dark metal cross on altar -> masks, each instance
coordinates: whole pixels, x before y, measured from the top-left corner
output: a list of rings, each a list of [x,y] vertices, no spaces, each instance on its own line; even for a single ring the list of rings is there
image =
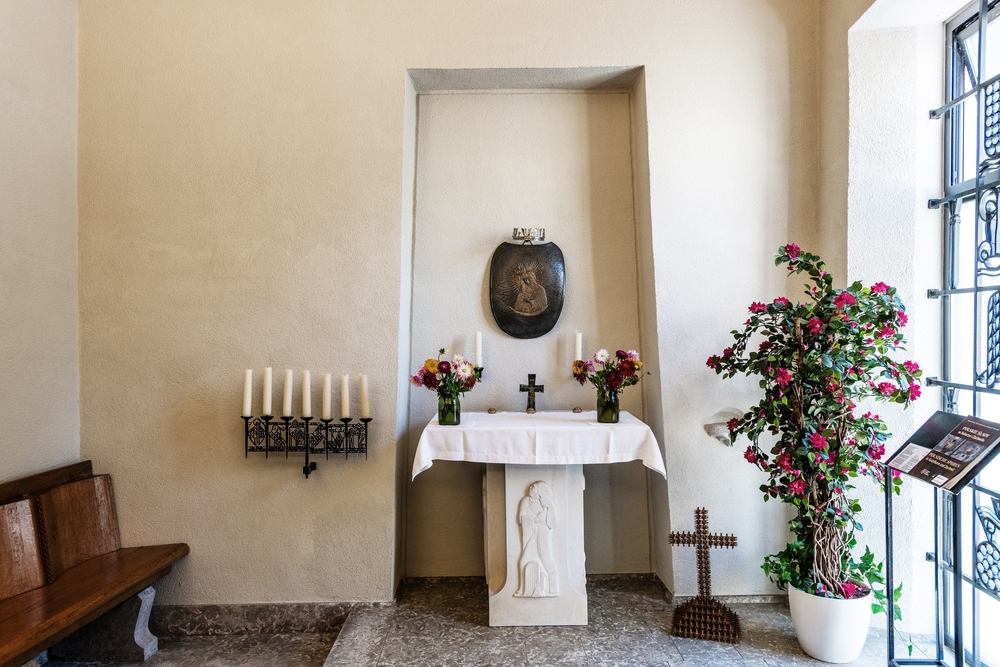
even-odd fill
[[[520,386],[520,392],[528,392],[528,400],[526,413],[535,413],[535,396],[536,392],[540,393],[544,393],[544,385],[535,385],[536,374],[528,374],[528,385],[522,384]]]
[[[734,548],[738,545],[736,536],[729,534],[709,534],[708,529],[708,513],[706,508],[696,508],[695,513],[695,532],[685,531],[674,531],[669,535],[671,546],[696,546],[697,561],[699,598],[711,598],[711,577],[710,548]]]

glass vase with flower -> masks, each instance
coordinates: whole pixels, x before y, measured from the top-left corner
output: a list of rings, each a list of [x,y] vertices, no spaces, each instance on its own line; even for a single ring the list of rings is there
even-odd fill
[[[596,351],[592,360],[575,360],[572,366],[574,376],[583,386],[589,380],[597,390],[597,417],[599,423],[618,423],[620,415],[620,407],[619,394],[627,387],[636,384],[647,372],[642,372],[642,363],[637,352],[633,350],[618,350],[613,357],[607,349],[602,348]]]
[[[415,375],[411,376],[411,383],[416,386],[422,386],[438,393],[438,424],[443,425],[459,425],[461,421],[461,408],[460,395],[471,390],[481,378],[482,368],[477,368],[467,359],[457,354],[449,361],[440,358],[448,352],[441,347],[438,357],[427,359]]]

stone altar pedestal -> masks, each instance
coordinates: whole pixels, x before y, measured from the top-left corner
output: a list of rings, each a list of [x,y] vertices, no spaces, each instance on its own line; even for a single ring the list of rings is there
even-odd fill
[[[484,477],[484,536],[491,626],[550,625],[586,625],[588,621],[585,571],[583,498],[584,484],[582,465],[641,460],[649,468],[665,476],[664,462],[650,427],[625,411],[617,424],[597,424],[596,413],[544,412],[538,413],[465,413],[460,426],[440,426],[434,418],[422,433],[413,464],[413,478],[439,460],[481,462],[488,463]]]

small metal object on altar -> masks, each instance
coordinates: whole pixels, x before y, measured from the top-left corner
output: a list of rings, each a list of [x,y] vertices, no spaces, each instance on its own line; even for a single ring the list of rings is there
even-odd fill
[[[528,399],[526,412],[529,414],[533,414],[536,412],[535,399],[536,392],[540,393],[544,393],[544,385],[535,385],[536,374],[528,374],[528,384],[520,384],[520,392],[528,392]]]
[[[710,548],[734,548],[738,545],[736,536],[729,534],[709,534],[708,529],[708,513],[706,508],[696,508],[695,513],[695,531],[674,531],[669,535],[671,546],[696,546],[698,575],[698,596],[682,604],[674,612],[672,633],[676,636],[733,643],[740,643],[740,626],[737,614],[711,596],[711,575]]]
[[[582,409],[579,407],[574,407],[572,410],[572,412],[578,414],[582,412]]]
[[[508,335],[522,339],[536,338],[550,332],[559,319],[565,298],[565,262],[560,248],[553,242],[534,244],[545,239],[545,228],[514,228],[512,239],[521,243],[504,242],[496,248],[491,259],[489,295],[491,310],[498,325]]]
[[[491,407],[487,410],[488,415],[489,414],[496,414],[497,410],[495,408]]]

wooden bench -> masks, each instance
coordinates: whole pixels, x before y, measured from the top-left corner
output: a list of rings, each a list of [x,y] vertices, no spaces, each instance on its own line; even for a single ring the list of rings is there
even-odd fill
[[[147,627],[154,591],[151,584],[171,571],[172,565],[190,551],[185,543],[121,549],[112,485],[108,475],[93,475],[91,461],[86,461],[0,485],[0,667],[20,667],[46,649],[56,658],[74,660],[143,661],[156,651],[158,643]]]

